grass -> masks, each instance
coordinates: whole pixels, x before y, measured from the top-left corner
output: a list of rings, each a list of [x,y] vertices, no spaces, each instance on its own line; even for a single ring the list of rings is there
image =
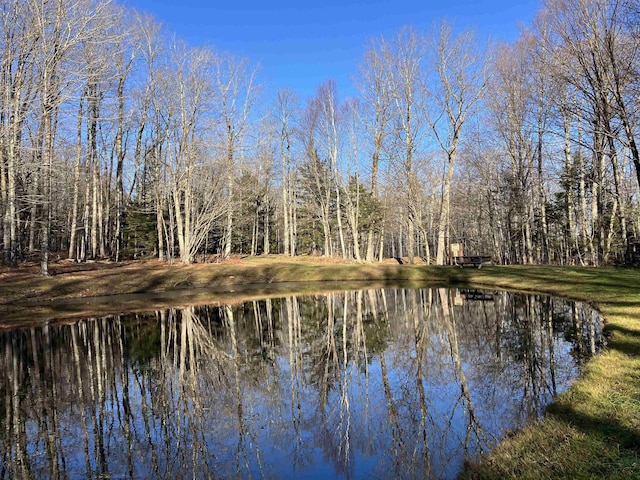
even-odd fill
[[[477,284],[544,292],[590,302],[597,307],[606,319],[605,330],[608,338],[606,351],[587,364],[584,374],[570,390],[559,396],[549,408],[543,420],[527,427],[513,437],[505,440],[490,455],[467,467],[462,478],[594,479],[605,478],[619,479],[640,478],[640,273],[632,270],[598,268],[516,267],[494,267],[483,271],[469,272],[468,280]]]
[[[250,295],[259,296],[288,293],[292,291],[318,291],[342,287],[343,282],[368,283],[376,282],[381,285],[400,282],[423,282],[431,276],[424,270],[394,264],[376,265],[329,261],[322,259],[288,259],[278,256],[255,258],[215,265],[167,265],[159,262],[135,263],[118,266],[111,264],[64,264],[51,268],[53,275],[47,278],[39,276],[35,267],[27,271],[6,271],[0,274],[0,325],[11,326],[29,321],[33,321],[151,309],[155,306],[161,307],[169,302],[175,306],[175,297],[185,304],[237,301]],[[442,283],[441,273],[433,275],[433,280]],[[337,278],[341,285],[334,285]]]
[[[127,310],[148,310],[158,306],[185,304],[238,301],[242,298],[286,294],[295,291],[318,291],[341,287],[336,279],[352,288],[364,284],[387,285],[407,282],[418,285],[466,285],[547,293],[589,302],[597,307],[606,318],[607,350],[587,364],[583,375],[570,390],[560,395],[549,408],[544,418],[504,440],[490,455],[467,465],[462,477],[468,479],[482,478],[495,479],[511,478],[537,479],[640,478],[640,272],[632,270],[536,266],[488,267],[477,269],[401,265],[390,263],[380,265],[357,264],[316,259],[289,259],[277,256],[252,258],[219,265],[168,266],[155,262],[143,264],[87,266],[54,266],[52,278],[41,278],[31,271],[0,271],[0,315],[6,327],[45,318],[76,316]]]

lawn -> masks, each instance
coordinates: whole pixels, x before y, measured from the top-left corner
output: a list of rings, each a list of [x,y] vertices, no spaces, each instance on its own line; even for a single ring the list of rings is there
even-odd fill
[[[563,478],[569,479],[594,478],[640,479],[640,273],[632,270],[583,268],[533,267],[495,267],[464,273],[474,284],[543,292],[588,301],[597,307],[606,319],[607,350],[589,362],[582,377],[550,406],[544,419],[530,426],[503,442],[490,456],[467,468],[463,478],[513,478],[524,479]]]

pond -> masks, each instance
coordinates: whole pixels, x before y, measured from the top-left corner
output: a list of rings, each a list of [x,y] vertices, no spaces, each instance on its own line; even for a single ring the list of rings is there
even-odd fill
[[[501,438],[542,413],[555,394],[568,388],[579,374],[581,364],[598,351],[602,342],[600,316],[587,305],[543,296],[473,290],[396,288],[349,291],[261,300],[231,305],[211,305],[70,321],[29,328],[0,331],[0,432],[1,478],[445,478],[456,478],[465,461],[491,449]]]

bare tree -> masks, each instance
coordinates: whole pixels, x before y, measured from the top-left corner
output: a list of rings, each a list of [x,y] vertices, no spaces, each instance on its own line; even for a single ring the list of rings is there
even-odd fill
[[[450,204],[451,183],[459,147],[465,125],[483,94],[487,83],[487,71],[483,55],[478,51],[473,32],[466,31],[454,36],[452,26],[444,21],[440,25],[434,40],[433,56],[430,67],[436,75],[427,75],[428,83],[426,87],[429,92],[429,104],[426,110],[427,120],[441,149],[445,154],[446,171],[443,184],[443,189],[438,226],[436,265],[445,264],[445,253],[449,244]]]
[[[34,103],[37,92],[36,86],[36,65],[39,43],[37,17],[31,14],[30,6],[25,2],[16,0],[4,3],[0,16],[2,37],[0,43],[2,51],[1,68],[0,131],[0,184],[1,196],[0,202],[3,216],[2,228],[3,232],[4,259],[15,266],[19,254],[18,233],[17,177],[21,161],[21,145],[27,115],[35,108]]]
[[[52,205],[54,192],[53,177],[53,162],[59,109],[64,98],[63,70],[64,62],[74,47],[78,45],[83,38],[90,37],[95,18],[100,16],[108,7],[107,3],[94,4],[88,0],[56,0],[55,2],[44,4],[30,2],[31,13],[36,24],[38,60],[40,66],[38,86],[40,110],[39,114],[42,130],[42,136],[38,149],[41,153],[44,183],[41,273],[45,276],[49,274],[48,270],[51,228],[53,217]]]
[[[607,262],[610,254],[616,219],[620,224],[622,238],[626,237],[626,196],[623,191],[619,155],[620,146],[629,150],[635,169],[636,177],[640,186],[640,161],[627,101],[632,97],[633,66],[637,61],[638,41],[631,35],[625,26],[622,1],[586,0],[557,0],[546,2],[538,18],[538,31],[543,26],[548,34],[545,44],[550,66],[563,81],[573,86],[580,97],[580,114],[592,128],[583,132],[585,141],[578,140],[581,145],[587,147],[592,152],[593,197],[591,219],[593,231],[597,241],[597,252],[594,252],[593,263]],[[607,159],[610,165],[614,188],[613,196],[609,199],[609,191],[605,188],[608,172]],[[623,135],[619,135],[618,123],[622,125]]]
[[[513,258],[518,262],[533,263],[533,203],[532,194],[533,170],[535,158],[534,133],[534,124],[532,116],[535,99],[530,76],[523,60],[527,53],[526,46],[521,43],[511,47],[505,46],[496,56],[494,67],[494,82],[495,88],[491,88],[491,100],[490,104],[494,126],[500,140],[503,157],[508,163],[502,167],[504,173],[503,180],[504,197],[508,211],[509,236]]]
[[[125,132],[127,120],[126,115],[126,97],[125,86],[133,68],[138,46],[132,36],[134,23],[125,21],[126,11],[119,8],[117,20],[122,30],[117,32],[116,63],[117,76],[116,97],[117,101],[116,130],[114,142],[114,154],[116,158],[116,186],[115,190],[116,200],[115,251],[113,255],[116,261],[120,261],[123,242],[123,227],[125,208],[124,173],[124,165],[126,153]]]
[[[361,215],[360,208],[363,195],[358,166],[359,160],[360,134],[360,103],[354,99],[348,99],[345,105],[344,112],[345,122],[347,126],[348,147],[346,156],[348,157],[346,172],[344,172],[346,182],[340,173],[340,186],[344,191],[345,212],[351,235],[351,244],[350,246],[353,250],[353,256],[357,261],[361,261],[360,230],[360,219]]]
[[[420,86],[424,58],[426,53],[424,38],[414,29],[405,26],[398,34],[393,43],[382,40],[380,48],[383,53],[389,73],[386,77],[393,100],[394,110],[393,119],[395,140],[398,146],[398,162],[400,167],[399,171],[405,186],[405,223],[407,227],[407,252],[410,263],[414,263],[415,250],[415,233],[418,222],[416,205],[418,194],[418,183],[414,169],[414,157],[418,149],[423,131],[423,115],[421,111],[423,104]]]
[[[336,216],[341,253],[343,258],[347,257],[344,230],[342,221],[341,200],[342,179],[339,167],[341,153],[341,139],[342,133],[341,110],[338,99],[337,87],[335,81],[330,80],[319,86],[316,98],[316,103],[318,111],[317,130],[316,136],[320,154],[327,159],[331,173],[332,187],[335,197]]]
[[[234,57],[230,54],[221,54],[217,60],[215,72],[217,109],[220,117],[218,128],[220,146],[226,160],[227,200],[230,204],[226,214],[226,223],[223,244],[223,256],[227,257],[231,254],[234,217],[233,201],[234,195],[235,168],[238,155],[245,147],[244,143],[248,132],[251,110],[254,104],[256,92],[255,78],[257,71],[257,67],[252,67],[247,59]]]
[[[294,196],[292,181],[292,157],[293,119],[297,106],[296,94],[292,91],[287,89],[282,89],[277,92],[276,107],[276,112],[278,116],[279,127],[279,143],[282,168],[282,179],[281,180],[284,230],[283,235],[284,254],[294,256],[295,254],[295,239],[293,225],[293,194]]]
[[[176,101],[174,120],[168,133],[167,142],[172,191],[173,213],[175,218],[181,263],[190,263],[194,261],[196,253],[204,242],[213,225],[226,211],[226,204],[222,198],[222,165],[216,162],[209,152],[213,151],[207,143],[203,126],[211,108],[214,88],[210,81],[212,72],[218,66],[209,49],[190,49],[177,42],[173,49],[172,56],[176,69],[174,78],[175,86],[174,97]]]
[[[390,73],[388,67],[385,63],[384,52],[380,45],[372,44],[365,54],[363,63],[360,67],[358,85],[363,105],[361,119],[365,127],[367,139],[366,145],[371,144],[370,151],[371,158],[370,185],[370,191],[373,198],[377,199],[379,195],[379,175],[381,159],[388,139],[393,105],[393,99],[389,81],[387,77]],[[376,243],[374,237],[378,226],[372,221],[367,234],[367,240],[366,261],[374,261]],[[379,232],[382,240],[384,236]]]
[[[152,203],[156,221],[157,247],[158,259],[165,260],[165,253],[171,253],[168,243],[165,250],[165,237],[168,237],[163,214],[166,203],[163,181],[163,167],[165,152],[165,146],[169,125],[172,120],[172,113],[164,107],[163,100],[168,98],[165,88],[168,75],[164,66],[168,54],[161,38],[162,31],[151,19],[144,17],[137,17],[137,25],[141,36],[144,77],[142,103],[138,106],[139,116],[139,124],[136,134],[136,143],[134,156],[135,172],[134,183],[139,201],[146,203]]]
[[[332,175],[332,170],[328,158],[322,158],[319,152],[316,138],[319,121],[319,105],[318,99],[314,97],[309,101],[301,119],[299,133],[305,146],[306,160],[301,168],[302,188],[313,207],[315,214],[322,226],[323,236],[323,256],[333,256],[333,244],[331,230],[331,197],[334,183]],[[315,237],[312,233],[312,243],[311,249],[314,254],[317,249]]]

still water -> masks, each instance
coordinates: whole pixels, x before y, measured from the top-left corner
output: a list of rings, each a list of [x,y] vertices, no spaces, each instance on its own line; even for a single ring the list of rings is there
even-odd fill
[[[504,435],[541,414],[555,394],[568,388],[582,365],[601,345],[601,321],[597,313],[585,305],[554,298],[499,292],[434,289],[388,289],[354,291],[254,301],[233,305],[213,305],[98,318],[0,332],[0,478],[172,478],[455,478],[466,460],[491,449]]]

